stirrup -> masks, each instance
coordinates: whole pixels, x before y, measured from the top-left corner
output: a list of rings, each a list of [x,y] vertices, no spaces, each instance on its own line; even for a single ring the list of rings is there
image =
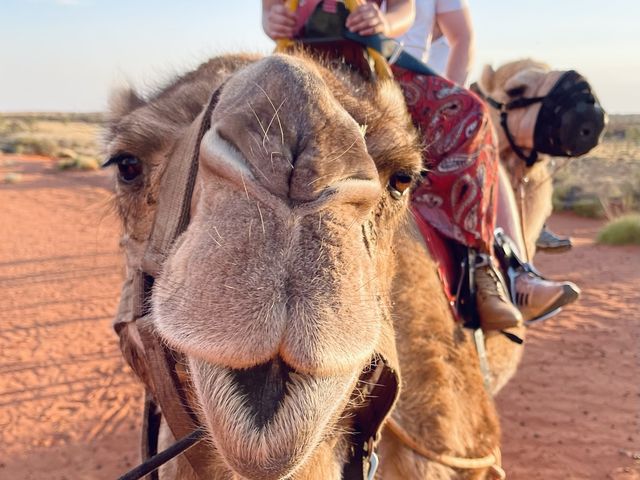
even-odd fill
[[[519,273],[523,272],[529,272],[541,277],[543,276],[531,265],[526,262],[518,255],[515,243],[504,231],[502,228],[496,228],[494,232],[494,250],[497,258],[508,280],[507,285],[512,302],[515,304],[515,280]]]
[[[545,313],[537,317],[531,319],[524,322],[525,326],[529,326],[535,323],[541,322],[556,316],[557,315],[562,311],[562,307],[559,307],[555,309]]]

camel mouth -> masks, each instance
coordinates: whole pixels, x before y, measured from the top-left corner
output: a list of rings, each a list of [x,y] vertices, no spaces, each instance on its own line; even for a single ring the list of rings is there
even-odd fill
[[[232,471],[249,480],[276,480],[290,476],[309,459],[316,448],[332,431],[337,421],[346,409],[360,373],[323,377],[296,372],[279,358],[248,369],[236,370],[212,364],[200,359],[190,358],[189,363],[193,384],[200,401],[202,420],[216,449]]]
[[[239,370],[230,370],[232,381],[236,384],[241,395],[248,400],[247,405],[257,428],[264,428],[273,417],[284,400],[288,383],[290,382],[290,374],[295,371],[279,358],[251,368]]]

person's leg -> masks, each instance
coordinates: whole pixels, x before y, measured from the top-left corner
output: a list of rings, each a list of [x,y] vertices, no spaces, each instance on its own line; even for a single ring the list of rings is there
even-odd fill
[[[510,238],[517,248],[517,253],[524,262],[529,261],[528,254],[519,218],[520,218],[513,189],[506,173],[503,168],[499,168],[498,188],[497,217],[496,223],[505,233]]]
[[[541,277],[528,263],[516,271],[512,294],[514,302],[521,312],[526,321],[542,317],[555,310],[576,300],[580,294],[580,290],[573,282],[555,282]],[[515,250],[521,261],[530,262],[520,222],[520,216],[513,190],[505,171],[500,167],[498,181],[499,191],[498,195],[497,224],[512,241],[511,247]]]
[[[516,201],[515,195],[506,172],[501,166],[499,172],[498,187],[499,185],[497,216],[496,224],[507,234],[516,245],[518,254],[523,261],[527,261],[531,260],[525,244],[524,236],[519,219],[519,212]],[[556,253],[560,253],[571,249],[571,240],[566,237],[560,237],[549,230],[545,224],[536,243],[538,250]]]
[[[498,165],[497,147],[486,105],[476,96],[441,77],[420,75],[395,68],[396,77],[405,94],[405,98],[415,124],[423,135],[425,147],[424,153],[425,165],[428,171],[423,183],[416,189],[412,198],[414,210],[442,234],[476,251],[478,260],[475,271],[477,309],[484,330],[502,330],[520,325],[523,320],[521,313],[510,301],[505,283],[492,257],[498,188],[496,184]]]

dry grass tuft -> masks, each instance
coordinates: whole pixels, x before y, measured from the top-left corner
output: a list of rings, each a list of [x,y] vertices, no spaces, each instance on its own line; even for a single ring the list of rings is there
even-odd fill
[[[47,113],[45,114],[6,114],[0,115],[0,151],[5,153],[42,155],[50,157],[57,157],[60,152],[62,157],[70,151],[79,156],[99,157],[98,139],[103,117],[97,114],[61,114]]]
[[[10,172],[11,173],[6,173],[3,178],[3,183],[8,184],[14,184],[18,183],[22,180],[22,176],[20,173],[16,173]]]
[[[58,160],[56,167],[60,170],[96,170],[100,168],[100,162],[94,158],[89,156],[78,155],[74,157],[68,157]]]
[[[599,243],[611,245],[640,245],[640,214],[631,214],[619,218],[609,223],[599,232],[597,240]]]

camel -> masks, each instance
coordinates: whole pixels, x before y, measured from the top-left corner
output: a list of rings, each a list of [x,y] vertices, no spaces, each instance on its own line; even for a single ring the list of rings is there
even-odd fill
[[[398,87],[391,80],[368,84],[356,73],[299,53],[261,58],[236,54],[215,58],[183,76],[147,100],[128,89],[114,96],[105,139],[109,164],[117,165],[115,204],[122,222],[128,286],[144,264],[167,164],[185,149],[181,144],[214,91],[219,97],[199,146],[198,169],[189,206],[189,225],[162,257],[148,306],[152,323],[162,342],[183,356],[189,402],[206,434],[206,473],[196,478],[228,479],[340,479],[354,436],[354,417],[363,380],[381,343],[392,346],[386,354],[399,360],[403,388],[392,414],[393,422],[430,452],[474,459],[494,453],[500,444],[499,420],[492,397],[514,373],[523,348],[500,335],[487,336],[486,345],[492,373],[492,389],[486,391],[472,337],[453,317],[432,261],[408,208],[410,190],[422,169],[421,146]],[[438,463],[414,451],[388,426],[377,444],[381,463],[376,478],[391,480],[414,478],[493,478],[490,467],[461,470]],[[161,468],[161,479],[196,479],[184,456]],[[175,441],[166,422],[161,429],[161,449]]]
[[[497,135],[502,165],[517,196],[521,201],[521,210],[523,230],[528,257],[532,259],[536,251],[536,240],[545,222],[552,212],[552,200],[553,190],[552,177],[553,173],[550,168],[551,159],[549,155],[539,155],[539,159],[531,168],[515,153],[508,141],[504,130],[500,125],[500,111],[494,108],[489,108]],[[482,95],[505,103],[520,97],[542,97],[548,94],[565,71],[553,70],[545,63],[530,59],[523,59],[507,63],[494,70],[489,64],[485,66],[478,83]],[[528,152],[534,147],[534,131],[541,104],[536,103],[525,108],[512,110],[509,115],[509,126],[515,138],[515,143]],[[597,113],[594,117],[596,121],[585,140],[588,144],[589,150],[597,145],[601,139],[601,134],[606,123],[606,116],[600,106],[596,105]]]

